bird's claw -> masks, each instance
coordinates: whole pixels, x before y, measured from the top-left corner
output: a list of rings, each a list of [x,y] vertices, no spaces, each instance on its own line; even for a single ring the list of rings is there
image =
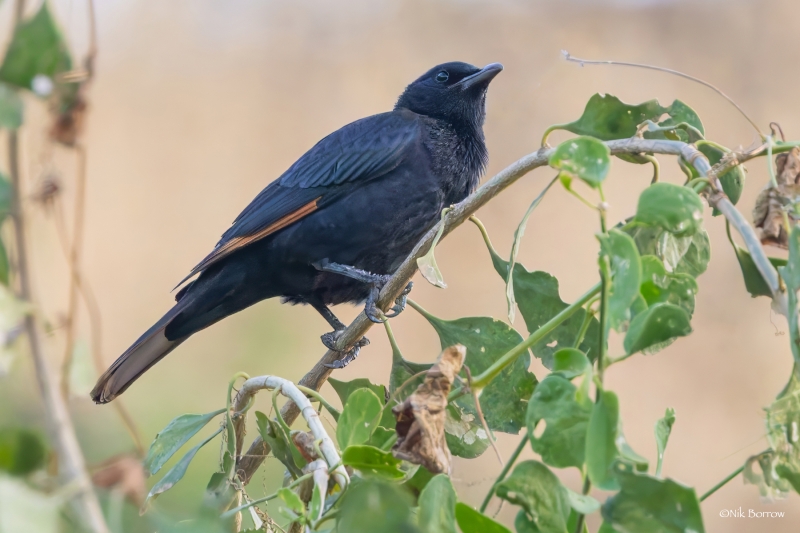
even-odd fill
[[[364,312],[368,319],[375,323],[384,323],[387,319],[396,317],[405,309],[407,301],[407,297],[413,286],[413,282],[409,282],[405,288],[396,299],[394,305],[390,308],[388,312],[384,313],[376,304],[382,285],[374,284],[367,299]]]
[[[411,291],[413,287],[413,282],[409,281],[406,287],[395,300],[395,305],[393,305],[385,315],[386,318],[393,318],[397,316],[404,311],[407,303],[407,296]]]
[[[333,369],[340,369],[345,367],[357,358],[361,348],[371,343],[365,336],[354,343],[350,349],[343,352],[337,349],[336,343],[344,330],[337,330],[321,335],[321,342],[330,350],[339,353],[344,353],[344,357],[333,362],[324,364],[325,367]]]

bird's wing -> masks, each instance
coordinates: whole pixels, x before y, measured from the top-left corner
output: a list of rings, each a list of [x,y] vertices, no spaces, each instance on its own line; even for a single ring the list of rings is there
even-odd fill
[[[181,283],[235,251],[282,229],[319,209],[326,199],[346,185],[375,179],[391,171],[399,165],[420,136],[420,129],[417,116],[409,112],[394,112],[372,116],[352,123],[323,138],[275,181],[262,190],[242,212],[224,234],[212,252],[201,261]]]

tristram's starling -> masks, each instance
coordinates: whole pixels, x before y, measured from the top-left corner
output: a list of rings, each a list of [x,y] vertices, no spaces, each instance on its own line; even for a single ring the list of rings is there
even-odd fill
[[[442,209],[463,199],[475,189],[488,159],[482,128],[485,116],[485,97],[489,83],[503,68],[495,62],[480,69],[466,63],[450,62],[432,68],[405,89],[392,111],[355,121],[322,139],[252,201],[227,230],[211,253],[192,270],[189,277],[198,275],[176,294],[176,304],[111,365],[98,381],[90,396],[97,403],[108,403],[120,394],[148,369],[193,334],[264,299],[282,297],[284,302],[313,305],[336,331],[323,336],[323,342],[330,348],[344,326],[327,307],[345,302],[366,303],[365,314],[375,321],[385,317],[375,305],[375,298],[383,284],[407,256],[420,238],[439,220]],[[344,358],[341,367],[354,358],[360,345],[355,346]],[[405,301],[402,296],[388,316],[398,313]]]

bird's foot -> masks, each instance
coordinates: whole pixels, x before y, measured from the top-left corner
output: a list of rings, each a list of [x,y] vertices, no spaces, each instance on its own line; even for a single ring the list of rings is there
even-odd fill
[[[344,330],[336,330],[325,334],[321,336],[322,343],[330,350],[339,353],[344,353],[344,357],[333,362],[324,364],[325,367],[333,369],[340,369],[345,367],[357,358],[361,348],[371,343],[365,336],[354,343],[350,349],[343,352],[336,348],[336,342],[342,334]]]
[[[376,274],[350,266],[332,262],[325,259],[312,265],[317,269],[324,272],[336,273],[367,284],[371,287],[366,303],[364,312],[368,319],[375,323],[381,323],[390,318],[396,317],[405,309],[407,297],[414,284],[410,281],[393,305],[386,314],[376,305],[381,290],[392,276]]]
[[[385,313],[377,307],[376,303],[381,290],[388,279],[381,282],[377,282],[372,285],[369,295],[367,299],[364,312],[368,319],[375,323],[384,323],[387,319],[396,317],[405,309],[407,301],[407,297],[413,286],[413,282],[409,282],[405,288],[395,300],[395,304]]]

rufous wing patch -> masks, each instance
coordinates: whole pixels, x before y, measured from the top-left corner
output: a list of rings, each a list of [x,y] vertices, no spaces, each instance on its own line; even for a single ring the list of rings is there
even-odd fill
[[[266,237],[296,222],[317,210],[317,205],[321,197],[319,197],[296,210],[286,215],[264,228],[250,235],[236,237],[216,248],[196,266],[192,270],[190,274],[181,283],[190,277],[207,268],[221,259],[242,248],[250,244]]]

